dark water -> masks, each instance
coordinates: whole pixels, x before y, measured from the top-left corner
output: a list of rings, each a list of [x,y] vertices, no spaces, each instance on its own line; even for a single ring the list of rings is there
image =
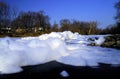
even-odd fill
[[[51,62],[39,65],[33,66],[22,67],[24,68],[24,71],[19,73],[13,74],[0,75],[0,79],[120,79],[120,67],[111,67],[110,65],[106,64],[100,64],[100,67],[99,68],[83,67],[78,66],[80,67],[78,67],[67,65],[53,61]],[[69,77],[62,77],[60,74],[61,70],[62,72],[63,70],[67,71],[69,75]]]

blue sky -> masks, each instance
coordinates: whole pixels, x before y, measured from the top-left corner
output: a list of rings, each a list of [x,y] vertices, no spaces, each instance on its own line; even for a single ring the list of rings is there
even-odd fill
[[[114,24],[115,22],[114,17],[116,13],[116,9],[114,8],[114,4],[119,0],[0,0],[1,1],[7,2],[9,5],[18,7],[19,11],[37,11],[42,10],[50,17],[50,21],[53,25],[54,22],[60,23],[58,22],[62,19],[70,19],[70,20],[74,19],[82,21],[98,21],[99,25],[100,28],[104,28],[108,25],[110,24]]]

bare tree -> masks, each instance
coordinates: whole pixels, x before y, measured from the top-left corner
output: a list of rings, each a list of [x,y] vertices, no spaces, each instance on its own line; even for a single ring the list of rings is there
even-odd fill
[[[120,1],[118,1],[115,5],[116,10],[117,10],[115,18],[119,24],[120,22]]]
[[[25,29],[25,32],[31,32],[46,31],[48,29],[49,29],[50,24],[49,21],[49,17],[46,15],[42,13],[44,12],[35,12],[29,11],[27,12],[21,12],[16,19],[14,19],[11,25],[14,27],[15,25],[15,27]]]
[[[69,30],[70,24],[71,24],[70,20],[66,19],[63,19],[61,20],[60,21],[61,28],[60,29],[61,31],[65,31]]]
[[[10,20],[10,9],[9,5],[3,2],[0,2],[0,27],[8,27]]]
[[[59,31],[59,29],[58,24],[56,22],[52,25],[51,30],[57,32]]]

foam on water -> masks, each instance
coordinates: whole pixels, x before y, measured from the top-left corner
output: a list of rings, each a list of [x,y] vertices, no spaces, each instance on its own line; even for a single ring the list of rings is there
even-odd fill
[[[59,74],[63,77],[69,77],[69,73],[68,75],[67,71],[64,70]]]
[[[12,38],[8,37],[4,38],[0,38],[0,73],[3,74],[7,74],[14,73],[22,71],[22,66],[33,65],[35,65],[45,63],[50,61],[55,60],[62,63],[77,66],[91,66],[91,67],[100,65],[97,63],[103,63],[112,64],[112,66],[119,66],[120,62],[120,50],[112,49],[108,48],[94,47],[88,46],[86,45],[92,42],[87,39],[92,38],[98,37],[98,40],[92,41],[93,42],[97,44],[100,44],[104,42],[104,35],[94,35],[90,36],[85,35],[81,35],[77,33],[73,33],[69,31],[64,31],[66,32],[53,32],[49,34],[45,34],[38,37],[34,37],[16,38]]]

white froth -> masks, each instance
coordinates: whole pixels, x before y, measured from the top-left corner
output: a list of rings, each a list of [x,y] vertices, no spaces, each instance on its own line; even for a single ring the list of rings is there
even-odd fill
[[[7,74],[14,73],[22,71],[22,66],[33,65],[35,65],[45,63],[50,61],[55,60],[62,63],[77,66],[96,66],[100,65],[97,63],[103,63],[112,64],[112,66],[119,66],[120,62],[120,50],[113,49],[109,48],[103,48],[96,46],[92,47],[86,45],[94,42],[98,45],[99,45],[103,43],[105,39],[104,40],[104,35],[81,35],[77,33],[73,33],[69,31],[64,31],[66,32],[53,32],[49,34],[44,34],[38,37],[34,37],[16,38],[12,38],[8,37],[4,38],[0,38],[0,73],[3,74]],[[92,41],[87,40],[90,38],[96,38],[94,37],[98,37],[98,40]]]

